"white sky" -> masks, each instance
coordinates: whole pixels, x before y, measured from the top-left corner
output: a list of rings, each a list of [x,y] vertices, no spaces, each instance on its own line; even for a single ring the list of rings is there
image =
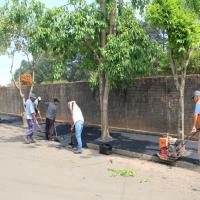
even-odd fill
[[[4,55],[0,56],[0,85],[6,85],[10,83],[11,81],[10,68],[11,64],[11,60],[7,55]],[[48,7],[58,6],[66,4],[67,1],[65,0],[40,0],[40,1],[45,3]],[[24,55],[17,54],[15,58],[14,66],[13,70],[15,70],[20,67],[21,60],[26,59],[22,56]],[[0,0],[0,6],[3,5],[4,1],[5,0]]]

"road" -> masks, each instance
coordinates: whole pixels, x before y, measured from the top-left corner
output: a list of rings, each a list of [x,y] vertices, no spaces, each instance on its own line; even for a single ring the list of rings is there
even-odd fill
[[[24,130],[18,127],[0,124],[0,199],[5,200],[11,200],[15,199],[20,200],[78,200],[82,199],[87,200],[147,200],[167,200],[171,199],[182,200],[199,200],[200,194],[200,173],[185,169],[167,166],[156,163],[122,157],[115,155],[107,156],[101,155],[96,151],[88,149],[84,150],[83,154],[75,155],[71,151],[61,147],[59,143],[53,142],[47,142],[43,140],[39,140],[34,144],[23,144],[23,136]],[[113,176],[107,169],[133,169],[137,174],[133,177]]]

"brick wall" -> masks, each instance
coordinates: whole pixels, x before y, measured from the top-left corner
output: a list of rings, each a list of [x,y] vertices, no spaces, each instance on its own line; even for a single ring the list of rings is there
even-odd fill
[[[174,86],[174,82],[172,77],[158,77],[156,78],[150,78],[136,79],[135,83],[126,90],[115,89],[110,93],[109,106],[109,122],[110,126],[118,128],[140,130],[152,132],[165,132],[176,133],[177,123],[177,115],[178,93]],[[43,101],[50,101],[56,97],[61,101],[58,112],[57,119],[68,121],[69,119],[69,114],[67,108],[67,101],[72,100],[76,100],[83,112],[85,119],[88,124],[100,124],[100,117],[99,104],[98,91],[91,91],[87,82],[76,82],[78,83],[57,84],[43,85],[35,86],[34,92],[35,92],[37,96],[41,96],[43,100],[41,106],[41,110],[44,116],[45,115],[46,107]],[[194,107],[191,97],[194,90],[200,89],[200,75],[187,76],[185,95],[185,129],[187,133],[190,129],[192,121],[192,114]],[[21,107],[17,90],[13,88],[0,88],[0,112],[19,114],[21,109]],[[25,93],[28,94],[28,88],[24,88]]]

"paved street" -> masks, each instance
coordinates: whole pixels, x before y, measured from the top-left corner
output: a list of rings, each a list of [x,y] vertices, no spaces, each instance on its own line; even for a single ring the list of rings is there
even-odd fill
[[[59,147],[59,143],[53,142],[47,142],[43,140],[38,140],[36,144],[32,144],[28,145],[23,143],[23,136],[24,130],[15,126],[0,124],[0,199],[5,200],[11,200],[15,199],[22,200],[109,200],[161,200],[167,200],[171,199],[182,200],[199,200],[200,194],[200,173],[185,169],[167,166],[156,163],[122,157],[116,155],[108,156],[101,155],[96,151],[85,149],[83,154],[77,156],[67,149]],[[132,177],[125,177],[119,176],[113,177],[108,170],[109,168],[116,169],[120,169],[127,168],[136,170],[136,176]]]

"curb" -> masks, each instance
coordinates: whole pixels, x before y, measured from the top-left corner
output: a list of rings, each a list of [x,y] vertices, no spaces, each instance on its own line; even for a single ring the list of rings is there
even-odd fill
[[[141,160],[144,160],[158,163],[168,165],[172,167],[176,167],[183,168],[190,170],[195,171],[200,173],[200,165],[195,164],[179,160],[174,163],[168,163],[164,161],[161,161],[157,156],[153,155],[148,155],[140,153],[128,151],[126,150],[114,148],[112,148],[112,152],[115,154],[131,158],[137,158]],[[86,143],[88,148],[91,149],[99,151],[99,145],[92,143]]]

